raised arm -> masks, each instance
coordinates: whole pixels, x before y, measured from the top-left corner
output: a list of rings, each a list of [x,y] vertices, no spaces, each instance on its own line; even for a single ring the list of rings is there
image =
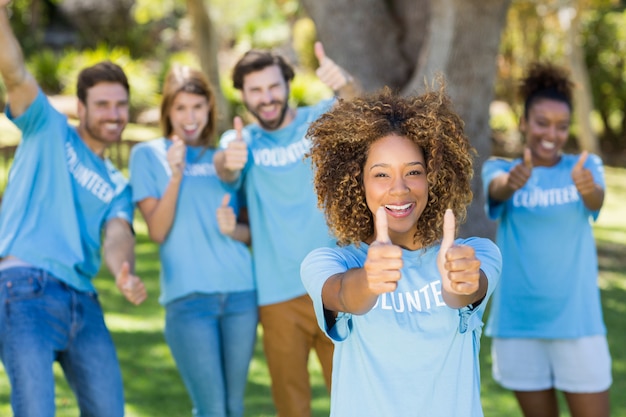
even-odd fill
[[[22,114],[36,98],[38,91],[38,87],[37,83],[31,74],[27,71],[24,60],[22,50],[11,28],[7,8],[11,0],[0,0],[0,74],[1,74],[8,93],[8,101],[10,105],[12,115],[16,117]]]
[[[326,56],[323,46],[321,42],[316,42],[314,47],[315,54],[320,65],[316,71],[316,74],[321,81],[333,90],[338,97],[348,99],[356,96],[362,91],[352,76],[344,69],[335,63],[333,60]]]
[[[131,227],[128,222],[122,219],[117,218],[108,221],[105,227],[104,240],[103,245],[105,262],[109,270],[115,277],[117,286],[121,293],[132,303],[137,305],[143,302],[147,297],[147,293],[144,284],[138,277],[134,275],[134,264],[135,260],[134,251],[135,239]]]
[[[213,162],[218,176],[221,180],[227,183],[231,183],[237,181],[247,161],[248,153],[247,145],[243,139],[242,128],[243,130],[243,122],[240,117],[235,117],[233,123],[236,134],[236,138],[227,144],[227,148],[216,152]]]

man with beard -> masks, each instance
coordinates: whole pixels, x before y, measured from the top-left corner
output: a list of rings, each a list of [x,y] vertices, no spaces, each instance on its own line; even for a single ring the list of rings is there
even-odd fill
[[[131,227],[133,211],[130,190],[125,179],[103,155],[108,145],[118,142],[128,120],[129,88],[125,74],[119,66],[109,62],[103,62],[83,70],[79,75],[77,86],[79,123],[77,128],[68,124],[67,118],[52,107],[31,74],[26,70],[21,49],[10,27],[7,10],[8,0],[0,0],[0,72],[8,93],[7,117],[22,131],[22,139],[14,159],[0,214],[0,354],[11,385],[11,403],[14,415],[22,417],[51,417],[55,415],[53,362],[58,361],[76,397],[82,415],[101,417],[120,417],[125,414],[121,373],[113,343],[103,318],[103,313],[91,280],[99,272],[102,247],[106,265],[115,277],[117,286],[130,303],[139,304],[146,298],[145,286],[133,273],[134,255],[134,235]]]
[[[323,214],[317,207],[317,199],[313,190],[311,165],[302,160],[311,145],[305,137],[309,124],[332,106],[334,99],[325,100],[313,106],[296,108],[288,106],[290,84],[294,76],[294,70],[283,57],[268,51],[252,50],[244,55],[235,66],[233,73],[234,87],[241,91],[242,100],[256,122],[243,128],[241,119],[235,117],[235,129],[225,133],[220,142],[223,149],[215,155],[214,162],[218,174],[223,181],[237,184],[245,189],[251,226],[253,259],[257,287],[260,321],[263,328],[264,349],[272,382],[272,395],[279,417],[307,417],[311,415],[311,390],[307,365],[310,350],[314,348],[321,363],[326,385],[330,388],[333,345],[317,325],[312,303],[300,279],[300,263],[312,249],[321,246],[334,246],[334,241],[329,234]],[[315,46],[315,52],[320,64],[317,72],[318,78],[342,97],[349,97],[357,91],[350,75],[325,55],[322,45],[318,42]]]

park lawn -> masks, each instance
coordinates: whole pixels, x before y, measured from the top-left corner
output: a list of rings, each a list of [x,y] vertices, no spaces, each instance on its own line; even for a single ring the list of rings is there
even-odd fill
[[[158,274],[159,268],[157,246],[148,240],[145,226],[139,215],[136,222],[137,240],[137,274],[143,278],[148,288],[150,299],[137,308],[124,301],[117,291],[110,275],[104,271],[95,279],[106,314],[106,320],[116,343],[124,378],[128,417],[174,417],[191,415],[191,405],[162,335],[163,310],[158,303]],[[626,200],[626,169],[607,167],[606,174],[608,193],[601,215],[594,228],[597,240],[600,264],[600,284],[612,358],[614,383],[611,390],[612,417],[626,417],[626,333],[623,328],[626,315],[626,232],[623,205]],[[481,349],[482,391],[481,395],[486,417],[522,417],[512,394],[499,387],[491,377],[490,339],[483,336]],[[246,417],[262,417],[274,415],[267,370],[262,352],[262,334],[259,329],[256,352],[251,364],[246,402]],[[314,417],[328,416],[329,401],[316,357],[312,355],[310,365],[313,381]],[[56,403],[58,417],[76,417],[78,413],[75,400],[58,366],[54,369],[57,377]],[[9,402],[9,383],[0,365],[0,416],[11,416]],[[568,412],[562,411],[561,416],[568,416]]]

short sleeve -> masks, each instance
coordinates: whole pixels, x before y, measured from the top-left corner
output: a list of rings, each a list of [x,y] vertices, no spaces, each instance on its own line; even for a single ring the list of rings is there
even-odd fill
[[[481,173],[484,193],[485,197],[485,210],[487,215],[491,220],[495,220],[502,216],[504,208],[504,203],[490,198],[489,193],[489,188],[490,184],[495,178],[508,172],[513,163],[499,158],[492,158],[484,162]]]
[[[127,221],[131,225],[133,224],[134,212],[134,207],[131,198],[131,190],[129,185],[127,184],[122,190],[112,201],[110,210],[106,220],[110,220],[115,218],[119,218]]]
[[[322,289],[326,281],[332,276],[347,271],[349,268],[344,260],[337,251],[331,248],[319,248],[309,253],[305,258],[301,265],[301,275],[302,281],[307,291],[313,302],[317,321],[320,328],[334,341],[341,341],[346,339],[349,335],[351,331],[351,319],[352,315],[348,313],[338,313],[337,318],[333,326],[330,329],[326,324],[322,294]]]
[[[56,110],[50,103],[45,94],[40,89],[35,99],[26,110],[26,111],[17,117],[14,117],[11,111],[10,101],[5,108],[5,113],[8,119],[14,123],[17,128],[21,130],[23,142],[34,141],[48,141],[56,139],[62,140],[66,137],[63,135],[50,135],[49,132],[54,131],[60,126],[63,131],[67,130],[67,118]]]
[[[132,202],[136,203],[150,197],[160,199],[161,197],[158,187],[155,169],[162,169],[159,162],[153,157],[149,147],[140,144],[132,148],[129,162],[130,180],[132,191]]]

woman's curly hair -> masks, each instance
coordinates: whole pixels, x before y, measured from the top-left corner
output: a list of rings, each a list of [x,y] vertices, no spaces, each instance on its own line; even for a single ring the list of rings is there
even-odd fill
[[[572,97],[574,84],[570,79],[570,73],[564,68],[548,63],[535,62],[530,64],[527,70],[527,75],[522,79],[518,89],[518,93],[520,97],[524,102],[524,117],[527,118],[529,110],[536,101],[542,99],[548,99],[560,101],[568,105],[569,109],[572,110]]]
[[[373,94],[349,100],[341,100],[330,110],[310,125],[307,134],[312,143],[309,153],[314,169],[314,187],[318,197],[318,206],[324,210],[327,222],[340,245],[359,244],[373,235],[375,226],[372,214],[366,204],[363,176],[363,169],[372,143],[381,138],[393,134],[406,137],[422,148],[425,159],[429,189],[427,206],[417,222],[414,238],[423,247],[430,246],[442,238],[443,214],[448,207],[455,213],[459,224],[466,220],[467,206],[472,200],[471,181],[473,174],[473,156],[475,152],[464,133],[464,123],[453,109],[450,99],[446,94],[443,78],[439,77],[439,91],[430,88],[422,95],[407,97],[396,95],[388,87]]]

